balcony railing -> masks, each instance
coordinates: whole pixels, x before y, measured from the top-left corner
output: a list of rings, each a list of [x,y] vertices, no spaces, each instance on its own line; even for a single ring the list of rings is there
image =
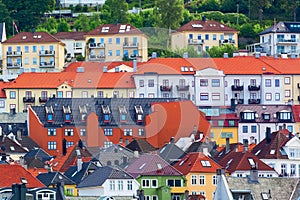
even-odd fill
[[[168,86],[162,85],[160,86],[160,90],[166,92],[170,92],[172,90],[172,86]]]
[[[260,90],[260,86],[252,85],[248,85],[248,90],[251,91],[259,91]]]
[[[299,41],[295,38],[291,39],[290,39],[279,38],[278,40],[277,38],[277,43],[295,43]]]
[[[177,91],[188,91],[189,89],[189,85],[176,85],[177,89]]]
[[[22,67],[22,64],[20,63],[7,63],[6,66],[7,69],[17,69]]]
[[[16,57],[21,56],[22,56],[22,52],[20,51],[7,51],[6,54],[8,56],[16,56],[14,57],[18,56]]]
[[[224,44],[235,44],[235,40],[231,39],[225,39],[223,40],[219,40],[219,42],[221,45]]]
[[[240,99],[232,98],[231,101],[235,101],[235,104],[244,104],[244,99]]]
[[[199,45],[204,44],[204,40],[202,39],[189,39],[188,42],[189,45]]]
[[[46,97],[39,97],[39,101],[40,103],[44,103],[48,101],[48,98]]]
[[[234,85],[233,84],[231,88],[233,92],[234,91],[240,91],[244,90],[244,86]]]
[[[40,62],[40,67],[46,67],[44,68],[50,67],[54,67],[55,65],[55,63],[53,62]]]
[[[125,42],[124,44],[123,42],[123,47],[130,48],[135,48],[139,46],[140,45],[136,42],[137,43],[131,43]]]
[[[89,48],[105,48],[105,43],[89,43]]]
[[[104,60],[105,59],[105,55],[89,55],[89,60]]]
[[[39,55],[42,56],[51,56],[55,55],[55,51],[45,50],[41,50],[40,52],[39,50]]]
[[[260,104],[260,99],[248,99],[248,104]]]
[[[26,103],[34,103],[35,101],[35,97],[23,97],[23,102]]]

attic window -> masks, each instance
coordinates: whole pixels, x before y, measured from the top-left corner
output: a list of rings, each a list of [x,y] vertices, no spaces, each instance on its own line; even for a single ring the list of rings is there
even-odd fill
[[[201,163],[203,167],[211,167],[211,165],[209,161],[207,160],[201,160]]]
[[[274,155],[275,153],[275,149],[271,149],[270,152],[271,155]]]
[[[108,122],[110,122],[110,113],[111,113],[108,105],[103,105],[101,106],[102,108],[103,116],[104,120],[103,121],[107,123]]]
[[[257,156],[261,151],[262,150],[258,150],[255,154]]]
[[[122,122],[126,122],[127,114],[126,108],[123,104],[123,106],[118,106],[120,115],[120,121]]]
[[[157,167],[159,171],[160,169],[161,171],[162,167],[161,163],[157,163]]]
[[[204,27],[200,24],[192,24],[192,27],[195,28],[201,28]]]
[[[45,106],[45,109],[47,118],[47,122],[53,122],[54,120],[54,112],[52,106]]]
[[[85,105],[80,106],[79,104],[79,111],[81,115],[81,121],[84,122],[86,121],[87,111],[86,105]]]
[[[252,158],[248,158],[249,163],[251,166],[255,166],[255,163],[253,159]]]
[[[142,122],[143,120],[143,111],[142,106],[138,105],[139,106],[135,106],[136,116],[137,122]]]
[[[10,146],[10,150],[12,151],[16,151],[15,150],[14,146]]]
[[[101,33],[102,32],[109,32],[109,27],[102,27]]]
[[[63,106],[64,117],[64,121],[67,122],[71,122],[71,111],[70,106]]]
[[[230,159],[227,163],[226,166],[226,170],[228,168],[233,160],[234,159]]]

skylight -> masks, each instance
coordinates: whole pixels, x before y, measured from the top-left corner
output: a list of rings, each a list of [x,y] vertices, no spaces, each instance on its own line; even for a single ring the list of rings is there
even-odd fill
[[[143,169],[143,168],[146,164],[147,163],[143,163],[139,168],[139,170]]]
[[[166,146],[164,147],[160,150],[160,154],[161,153],[165,150]]]
[[[275,154],[275,149],[272,149],[270,152],[270,154],[273,154],[271,155]]]
[[[255,163],[253,159],[252,158],[248,158],[248,160],[251,166],[255,166]]]
[[[262,150],[258,150],[255,154],[256,155],[258,155],[261,151]]]
[[[209,161],[207,160],[201,160],[201,163],[203,167],[211,167],[211,165]]]
[[[226,170],[228,168],[233,160],[233,159],[234,158],[230,159],[226,165]]]
[[[192,27],[195,28],[201,28],[204,27],[200,24],[192,24]]]

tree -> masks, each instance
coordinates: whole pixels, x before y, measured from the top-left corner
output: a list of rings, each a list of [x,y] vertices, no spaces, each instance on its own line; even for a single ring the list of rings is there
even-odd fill
[[[64,19],[61,19],[59,23],[58,24],[57,28],[57,32],[69,32],[70,30],[70,26],[68,22]]]
[[[127,12],[128,10],[128,3],[124,0],[106,0],[104,5],[103,6],[104,13],[108,14],[104,20],[108,22],[106,23],[116,23],[114,22],[123,23],[128,23],[129,20]]]
[[[100,16],[97,12],[96,14],[94,14],[90,17],[89,22],[90,29],[92,30],[96,28],[101,25],[102,22],[101,21]]]
[[[143,19],[141,14],[129,14],[129,18],[130,24],[131,24],[135,27],[138,28],[142,28],[143,26]]]
[[[208,53],[210,57],[223,57],[224,55],[224,53],[228,53],[228,56],[231,57],[232,57],[234,52],[238,50],[238,48],[230,44],[224,44],[226,45],[218,46],[220,47],[216,46],[215,46],[207,50],[207,54]]]
[[[75,20],[74,24],[74,28],[78,31],[85,31],[87,32],[91,30],[89,24],[89,20],[87,16],[83,14],[80,14],[76,20]]]

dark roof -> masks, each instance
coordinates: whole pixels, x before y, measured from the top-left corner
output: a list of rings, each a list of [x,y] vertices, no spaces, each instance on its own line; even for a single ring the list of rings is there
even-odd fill
[[[97,169],[92,173],[85,178],[85,179],[81,181],[77,187],[78,188],[90,187],[97,186],[102,186],[103,183],[108,179],[134,179],[131,175],[121,169],[114,168],[110,166],[104,166],[106,167],[101,167]]]
[[[57,182],[59,182],[64,181],[62,182],[66,185],[75,185],[75,182],[70,179],[61,173],[59,172],[50,172],[46,173],[41,173],[36,177],[47,187],[52,186],[56,186]]]
[[[271,33],[300,33],[300,22],[278,22],[278,23],[274,25],[259,33],[259,35],[261,35]]]
[[[89,171],[92,171],[97,169],[98,167],[94,164],[91,162],[83,162],[82,167],[82,168],[78,173],[77,168],[77,166],[72,166],[68,168],[68,170],[63,174],[73,181],[78,185],[87,175]]]
[[[29,150],[30,152],[30,150],[40,148],[40,146],[28,136],[21,136],[21,141],[17,136],[17,140],[21,145],[21,146]]]
[[[158,151],[158,155],[169,163],[171,164],[175,162],[187,154],[174,143],[172,142],[170,143],[165,145],[159,150]]]
[[[4,43],[14,43],[18,44],[23,43],[57,43],[61,41],[59,40],[52,35],[46,32],[33,32],[35,33],[29,32],[20,32],[20,33],[10,38],[3,42]]]
[[[122,35],[123,34],[144,34],[143,32],[133,26],[129,24],[104,24],[87,33],[86,35],[103,35],[118,34]],[[125,31],[122,31],[123,30]]]
[[[259,159],[288,159],[288,155],[286,153],[283,148],[286,143],[290,140],[281,130],[272,133],[268,142],[267,138],[264,139],[258,144],[253,148],[252,153],[256,155]]]
[[[34,168],[32,167],[43,168],[44,166],[46,161],[50,160],[52,157],[46,152],[42,149],[40,148],[36,148],[38,149],[33,149],[29,151],[29,152],[24,155],[24,159],[25,163],[26,164],[28,168]]]
[[[28,152],[29,151],[25,149],[20,145],[12,139],[6,136],[6,135],[4,136],[0,136],[0,146],[2,150],[6,153],[12,154],[15,153],[24,153],[24,154]]]
[[[207,21],[199,20],[193,20],[182,26],[180,28],[176,30],[177,32],[190,31],[209,32],[213,31],[214,32],[238,32],[237,30],[232,28],[217,21],[213,20],[205,20]]]
[[[149,142],[148,143],[146,139],[133,139],[127,146],[126,144],[126,148],[127,148],[133,151],[138,151],[140,153],[148,153],[152,152],[156,150],[155,147],[153,147]]]
[[[139,176],[145,175],[156,176],[182,176],[182,174],[176,169],[158,155],[154,154],[145,154],[141,155],[126,168],[125,170],[129,173],[135,178]]]
[[[88,32],[59,32],[55,34],[54,33],[54,37],[55,37],[61,40],[67,39],[80,40],[85,40],[84,35]]]
[[[11,121],[6,123],[4,123],[1,119],[2,123],[0,123],[1,129],[2,127],[2,132],[6,134],[13,133],[17,136],[17,132],[20,131],[22,136],[27,136],[28,134],[27,128],[27,124],[25,120],[23,121],[25,122],[21,123],[14,121],[14,118],[18,116],[16,115],[20,116],[21,115],[17,114],[9,117],[11,118],[7,120]]]
[[[207,148],[208,152],[213,153],[215,153],[216,142],[212,141],[208,142],[194,141],[188,148],[186,151],[186,153],[195,152],[203,152],[203,149],[206,148]]]
[[[78,125],[82,124],[81,115],[79,111],[79,106],[86,106],[88,114],[92,112],[96,113],[98,117],[99,126],[115,126],[124,125],[124,124],[120,122],[120,115],[119,111],[118,106],[125,106],[128,114],[128,118],[125,125],[141,125],[137,122],[136,117],[135,106],[141,105],[143,112],[143,116],[145,116],[152,112],[151,109],[151,104],[155,102],[159,102],[176,101],[176,99],[164,98],[52,98],[47,102],[46,102],[45,106],[52,106],[54,113],[54,122],[47,122],[45,107],[43,106],[32,106],[42,124],[46,127],[61,127],[61,124],[67,126],[71,126]],[[72,114],[72,121],[67,123],[64,122],[63,113],[63,106],[70,106]],[[104,118],[102,109],[102,105],[106,106],[107,105],[109,106],[111,114],[111,118],[110,123],[105,123],[103,119]]]

